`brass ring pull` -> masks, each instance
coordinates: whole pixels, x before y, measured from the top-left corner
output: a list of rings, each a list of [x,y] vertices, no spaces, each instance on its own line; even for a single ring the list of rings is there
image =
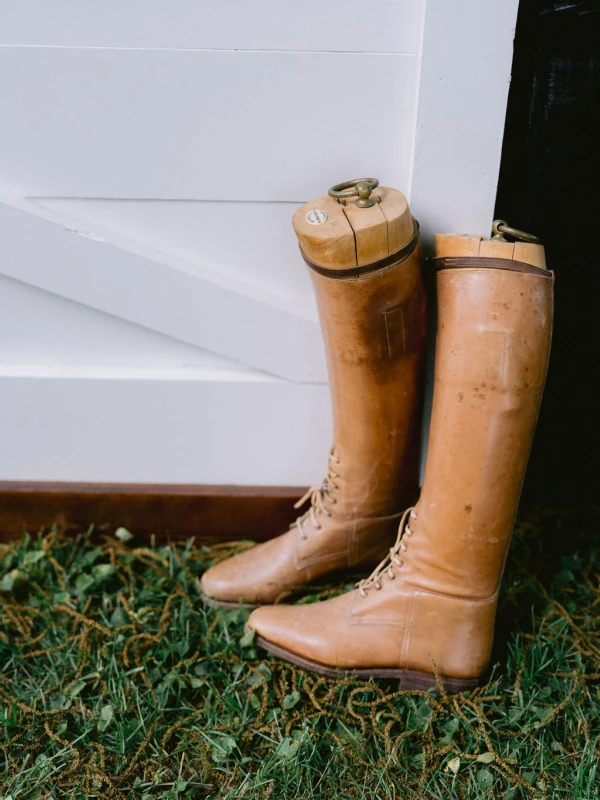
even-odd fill
[[[536,244],[540,243],[540,238],[532,234],[508,226],[505,220],[498,219],[493,221],[492,228],[493,238],[497,240],[504,240],[504,236],[505,234],[519,241]]]
[[[362,208],[366,208],[375,205],[375,199],[370,196],[372,191],[379,185],[379,180],[375,178],[361,178],[340,183],[330,188],[328,194],[339,201],[356,196],[359,198],[355,201],[355,205]]]

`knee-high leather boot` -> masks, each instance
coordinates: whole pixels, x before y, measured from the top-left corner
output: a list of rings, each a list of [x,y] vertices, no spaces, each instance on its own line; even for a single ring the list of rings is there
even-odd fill
[[[333,411],[334,439],[325,480],[310,490],[297,506],[310,500],[310,505],[285,534],[215,565],[201,578],[204,597],[225,607],[271,603],[290,587],[301,586],[329,572],[345,568],[373,568],[394,542],[403,507],[416,499],[418,488],[418,459],[426,314],[419,234],[402,193],[382,187],[374,191],[375,204],[367,197],[372,186],[361,187],[363,206],[358,206],[350,199],[346,205],[327,195],[305,205],[296,212],[293,223],[314,284],[328,363]]]
[[[498,592],[545,381],[551,337],[553,306],[553,275],[543,267],[543,249],[536,245],[481,240],[475,237],[439,236],[436,241],[437,255],[438,325],[432,418],[424,484],[418,504],[404,514],[396,543],[387,557],[356,590],[318,604],[264,607],[252,613],[247,626],[258,633],[257,642],[269,651],[311,670],[333,676],[341,669],[366,677],[399,677],[404,688],[428,688],[434,685],[436,670],[451,692],[474,686],[487,667],[491,651]]]

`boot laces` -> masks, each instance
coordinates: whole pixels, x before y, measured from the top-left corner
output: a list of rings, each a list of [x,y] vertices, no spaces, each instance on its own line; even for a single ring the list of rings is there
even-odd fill
[[[316,530],[320,530],[322,526],[318,518],[323,514],[329,518],[333,515],[327,503],[334,505],[338,502],[332,495],[332,490],[338,490],[339,486],[335,481],[339,476],[333,467],[339,464],[340,460],[336,457],[332,448],[329,453],[328,465],[326,478],[320,483],[310,487],[304,496],[294,504],[294,508],[299,509],[309,500],[311,504],[309,509],[292,523],[291,527],[297,527],[303,540],[307,539],[308,535],[304,527],[305,523],[309,518]]]
[[[385,575],[391,579],[395,578],[394,566],[400,568],[405,564],[399,555],[407,550],[407,545],[404,539],[413,535],[413,531],[410,528],[410,520],[416,520],[417,516],[413,507],[409,507],[404,513],[399,524],[398,536],[396,542],[387,555],[368,578],[362,580],[356,584],[362,596],[366,596],[368,590],[372,588],[378,590],[382,588],[381,579]]]

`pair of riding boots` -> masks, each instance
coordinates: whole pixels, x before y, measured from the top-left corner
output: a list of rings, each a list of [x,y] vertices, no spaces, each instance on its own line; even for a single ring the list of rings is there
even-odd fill
[[[486,671],[492,647],[498,592],[542,396],[551,341],[553,306],[553,273],[546,269],[542,245],[495,238],[443,234],[435,236],[435,257],[427,263],[437,282],[437,329],[432,410],[424,478],[419,496],[418,477],[427,316],[427,304],[419,229],[401,192],[382,187],[372,191],[372,206],[326,196],[306,204],[294,214],[294,227],[314,284],[327,358],[333,410],[333,439],[325,479],[302,498],[308,509],[280,536],[214,565],[201,578],[205,600],[226,607],[252,607],[246,629],[255,631],[257,644],[284,659],[321,674],[400,678],[402,688],[429,689],[441,681],[449,692],[475,687]],[[340,570],[369,573],[353,590],[321,602],[294,605],[277,602],[290,592]]]

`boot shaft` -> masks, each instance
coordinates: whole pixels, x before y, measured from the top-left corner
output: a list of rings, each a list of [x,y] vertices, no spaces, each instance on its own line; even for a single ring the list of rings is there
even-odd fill
[[[424,483],[419,503],[401,520],[399,537],[390,554],[345,602],[328,646],[340,663],[389,665],[419,673],[432,672],[432,663],[442,674],[462,681],[475,679],[485,671],[491,653],[499,588],[541,400],[550,349],[553,306],[553,275],[548,270],[501,256],[478,256],[480,240],[467,237],[451,237],[452,257],[437,259],[438,327],[431,426]],[[463,238],[471,254],[463,259],[458,251]],[[352,636],[361,636],[361,645],[354,649]],[[540,263],[539,253],[529,253],[530,259]]]
[[[399,192],[381,187],[373,192],[380,202],[369,208],[357,208],[352,202],[345,206],[328,197],[318,198],[295,212],[294,226],[313,281],[328,364],[333,414],[334,455],[338,459],[335,515],[352,519],[395,514],[416,497],[426,324],[426,302],[418,227],[411,217],[406,200]]]
[[[436,244],[438,257],[454,249],[455,256],[437,261],[438,318],[433,401],[429,445],[423,489],[416,511],[418,518],[411,541],[408,580],[427,590],[482,600],[496,595],[507,553],[541,401],[550,350],[553,310],[553,274],[519,260],[483,255],[461,260],[456,248],[474,241],[468,237],[440,237]],[[497,252],[505,244],[504,255],[511,254],[512,243],[481,242],[479,253]],[[518,253],[540,263],[539,245],[519,245]]]

